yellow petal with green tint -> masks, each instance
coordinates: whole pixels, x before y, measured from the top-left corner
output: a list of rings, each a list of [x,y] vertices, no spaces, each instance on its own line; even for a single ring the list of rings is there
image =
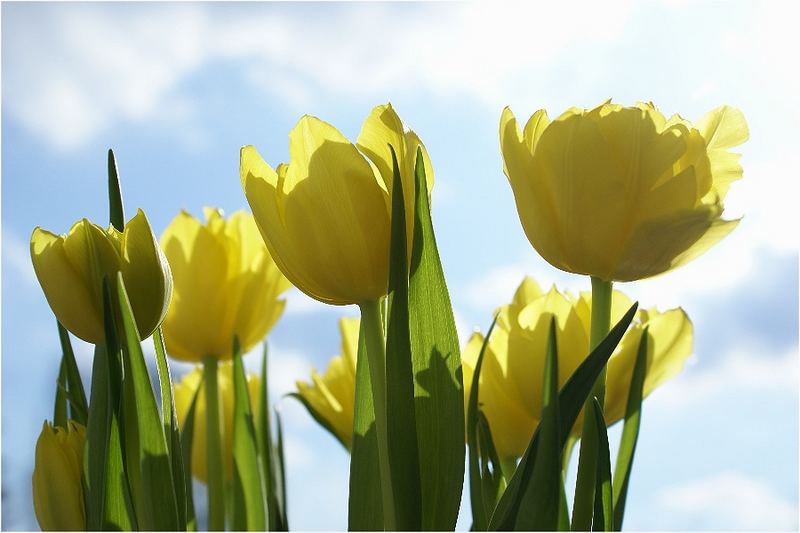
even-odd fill
[[[142,338],[147,338],[164,319],[169,306],[172,290],[172,278],[168,262],[157,241],[150,225],[143,211],[139,209],[136,214],[125,227],[122,238],[122,271],[139,332]]]
[[[103,343],[105,338],[102,315],[92,293],[81,275],[72,264],[65,251],[63,238],[50,232],[37,227],[33,232],[31,239],[31,256],[35,272],[49,305],[61,323],[81,339],[97,344]]]
[[[729,106],[722,106],[707,113],[698,121],[697,128],[707,143],[714,189],[720,199],[724,199],[732,182],[742,178],[742,168],[739,162],[740,155],[726,150],[748,141],[749,135],[749,129],[743,114],[740,110]]]
[[[35,463],[32,481],[33,502],[35,514],[42,531],[78,531],[86,529],[83,492],[81,484],[81,467],[85,437],[85,428],[71,420],[67,429],[56,428],[45,422],[36,444]]]

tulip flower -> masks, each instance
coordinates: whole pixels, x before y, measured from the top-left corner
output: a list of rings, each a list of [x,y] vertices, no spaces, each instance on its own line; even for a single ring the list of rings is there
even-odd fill
[[[140,337],[146,339],[164,319],[170,301],[172,282],[169,265],[157,242],[147,218],[141,209],[120,232],[111,225],[105,230],[85,219],[74,223],[68,235],[56,235],[38,227],[34,229],[31,239],[31,256],[35,272],[49,304],[60,323],[78,337],[90,343],[105,344],[103,300],[103,280],[106,276],[111,284],[116,284],[116,272],[121,272],[130,300]]]
[[[334,357],[330,362],[324,375],[320,376],[316,370],[312,370],[312,384],[297,380],[296,385],[299,396],[314,418],[327,429],[349,450],[352,442],[355,393],[355,379],[360,321],[358,319],[344,318],[339,320],[339,327],[341,335],[341,354]]]
[[[85,438],[85,427],[71,420],[67,429],[52,426],[49,422],[45,422],[36,444],[34,472],[32,478],[33,504],[36,517],[42,531],[78,531],[86,529],[86,524],[83,491],[81,483],[81,468]]]
[[[217,209],[205,209],[206,223],[202,223],[184,211],[178,214],[162,234],[161,245],[172,268],[174,284],[174,295],[163,326],[167,350],[172,356],[183,360],[197,362],[209,357],[228,360],[232,355],[233,337],[237,336],[244,353],[260,342],[282,314],[286,301],[277,299],[290,285],[276,266],[259,234],[252,216],[242,211],[234,213],[227,221]]]
[[[559,387],[563,386],[588,354],[592,300],[589,293],[582,293],[576,298],[552,288],[545,294],[532,278],[526,278],[517,290],[512,302],[500,308],[498,319],[487,346],[479,382],[479,405],[487,417],[498,454],[501,458],[512,459],[521,457],[541,417],[541,391],[550,320],[555,317],[557,328]],[[604,411],[608,426],[624,417],[630,382],[641,336],[646,326],[649,332],[646,374],[643,393],[645,397],[658,386],[679,372],[692,350],[692,324],[682,308],[662,312],[651,309],[640,311],[608,362]],[[475,365],[485,337],[475,332],[462,353],[462,365],[464,374],[465,398],[469,397]],[[611,315],[614,322],[619,320],[632,303],[622,292],[613,291]],[[579,418],[572,430],[573,437],[579,437],[582,422]]]
[[[413,131],[407,131],[391,104],[375,107],[365,121],[355,145],[331,125],[315,117],[303,116],[289,135],[290,163],[271,168],[252,145],[242,148],[240,156],[241,182],[264,240],[280,269],[293,284],[313,298],[326,303],[341,305],[375,301],[386,294],[388,281],[392,183],[393,177],[390,144],[397,154],[403,186],[406,214],[413,213],[414,191],[414,169],[417,147],[422,148],[428,185],[432,186],[433,172],[424,146]],[[407,215],[406,220],[409,255],[413,234],[413,216]]]
[[[651,103],[625,107],[607,102],[591,110],[570,109],[551,122],[543,109],[534,113],[522,131],[509,107],[503,111],[500,123],[500,141],[505,173],[511,184],[523,229],[534,248],[553,266],[569,272],[587,274],[605,281],[629,281],[651,277],[682,265],[707,250],[736,227],[738,220],[722,220],[723,201],[731,183],[743,175],[737,155],[727,150],[748,140],[748,127],[741,112],[725,105],[706,114],[695,126],[678,116],[666,119]]]
[[[189,408],[199,385],[201,389],[196,399],[193,434],[191,469],[195,478],[205,483],[208,479],[207,470],[206,405],[204,388],[201,384],[204,367],[197,365],[173,386],[176,413],[180,427],[184,427]],[[225,480],[232,480],[233,464],[232,448],[234,403],[233,366],[231,362],[220,363],[217,369],[217,382],[220,402],[221,420],[220,428]],[[259,410],[258,401],[261,383],[260,378],[254,374],[247,373],[246,377],[251,407],[255,418]]]

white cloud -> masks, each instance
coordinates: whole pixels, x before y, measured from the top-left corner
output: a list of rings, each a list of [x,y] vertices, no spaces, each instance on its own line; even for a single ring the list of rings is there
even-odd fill
[[[4,228],[2,232],[2,251],[3,267],[8,268],[24,283],[31,286],[35,286],[37,282],[30,255],[29,244],[25,242],[14,233]]]
[[[733,395],[750,394],[757,392],[764,394],[798,394],[798,373],[800,359],[796,347],[776,356],[769,353],[769,349],[741,346],[734,351],[722,355],[720,362],[703,370],[682,373],[671,382],[656,390],[648,400],[649,408],[666,410],[674,412],[697,405],[711,398]]]
[[[755,530],[759,531],[788,530],[796,530],[798,526],[798,511],[797,502],[787,501],[779,496],[771,486],[759,480],[751,478],[737,472],[727,471],[714,475],[667,488],[656,496],[657,504],[668,512],[678,513],[687,517],[687,522],[693,524],[696,529],[704,529],[709,524],[713,524],[713,528],[719,530]]]
[[[285,310],[286,316],[303,315],[315,313],[335,312],[341,307],[328,305],[313,299],[293,286],[285,295],[287,302]]]

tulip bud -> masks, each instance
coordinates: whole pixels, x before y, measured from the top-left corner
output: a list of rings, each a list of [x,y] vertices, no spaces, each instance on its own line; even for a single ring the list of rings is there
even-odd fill
[[[240,156],[240,172],[243,188],[265,242],[280,269],[293,284],[313,298],[326,303],[341,305],[374,301],[387,294],[393,170],[390,144],[396,152],[403,184],[409,257],[412,249],[414,192],[414,168],[418,146],[422,149],[428,186],[433,184],[433,173],[425,148],[415,133],[406,130],[391,105],[375,107],[364,123],[355,146],[332,125],[310,116],[303,116],[289,135],[290,162],[273,170],[252,146],[242,148]]]
[[[64,327],[83,340],[96,344],[104,344],[103,280],[106,276],[111,284],[116,283],[116,273],[121,272],[130,300],[140,337],[145,338],[151,334],[164,318],[170,301],[172,282],[169,266],[157,242],[144,212],[138,209],[136,216],[129,221],[121,233],[112,226],[105,230],[85,219],[74,223],[68,235],[57,235],[37,227],[31,236],[31,256],[35,272],[51,309]]]
[[[291,286],[275,264],[260,235],[251,214],[241,211],[235,213],[226,221],[218,209],[205,209],[206,221],[205,225],[184,211],[176,216],[161,236],[161,245],[171,265],[174,284],[174,298],[163,324],[163,328],[167,350],[175,358],[196,362],[210,356],[222,359],[231,359],[234,335],[238,337],[243,354],[259,343],[280,317],[285,306],[285,300],[279,300],[278,296]]]
[[[85,438],[85,427],[71,420],[67,429],[53,426],[45,421],[36,445],[34,470],[32,480],[33,501],[35,514],[42,531],[77,531],[86,529],[84,499],[81,481],[81,469],[83,449]]]
[[[500,140],[505,172],[512,187],[522,227],[532,245],[547,262],[564,271],[590,275],[605,281],[629,281],[651,277],[677,267],[697,257],[735,228],[739,220],[722,220],[723,201],[731,182],[742,177],[737,155],[727,150],[746,141],[749,129],[740,111],[724,106],[710,112],[695,126],[676,115],[668,120],[651,104],[624,107],[607,102],[591,110],[570,109],[551,122],[543,109],[534,113],[522,131],[509,107],[503,111],[500,126]]]

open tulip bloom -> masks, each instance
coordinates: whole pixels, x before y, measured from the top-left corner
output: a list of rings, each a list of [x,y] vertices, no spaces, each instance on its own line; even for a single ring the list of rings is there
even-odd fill
[[[52,423],[46,421],[35,447],[32,493],[36,517],[43,530],[198,530],[192,478],[206,484],[208,530],[288,531],[285,469],[280,415],[270,404],[266,337],[284,312],[284,292],[292,286],[324,304],[359,306],[361,319],[340,319],[341,349],[321,375],[316,370],[290,394],[347,449],[350,459],[348,530],[454,530],[459,513],[467,464],[473,530],[619,530],[622,525],[644,397],[680,371],[692,350],[693,326],[683,309],[643,309],[611,285],[661,275],[697,257],[733,230],[739,221],[723,219],[725,195],[743,172],[733,148],[747,140],[748,128],[741,111],[722,105],[693,124],[679,116],[665,117],[650,103],[624,107],[608,101],[592,109],[571,108],[552,120],[540,109],[522,127],[508,107],[502,112],[499,131],[504,173],[510,182],[523,231],[536,251],[555,268],[591,277],[591,292],[544,291],[534,279],[525,277],[510,302],[499,308],[486,334],[475,332],[462,351],[431,218],[432,164],[424,144],[389,104],[374,106],[353,143],[331,124],[306,114],[289,133],[289,161],[271,167],[251,144],[240,149],[239,178],[252,215],[241,210],[226,218],[219,209],[205,209],[203,221],[181,210],[157,240],[141,209],[126,225],[114,153],[109,151],[109,228],[81,219],[63,236],[36,227],[30,241],[35,274],[57,320],[62,356],[57,378]],[[95,345],[90,386],[84,387],[68,332]],[[572,445],[580,442],[574,498],[568,500],[564,483]],[[243,355],[264,341],[260,375],[245,372]],[[624,421],[612,476],[607,427]],[[169,356],[196,365],[177,382],[172,381]],[[158,381],[153,382],[141,342],[152,337]]]

